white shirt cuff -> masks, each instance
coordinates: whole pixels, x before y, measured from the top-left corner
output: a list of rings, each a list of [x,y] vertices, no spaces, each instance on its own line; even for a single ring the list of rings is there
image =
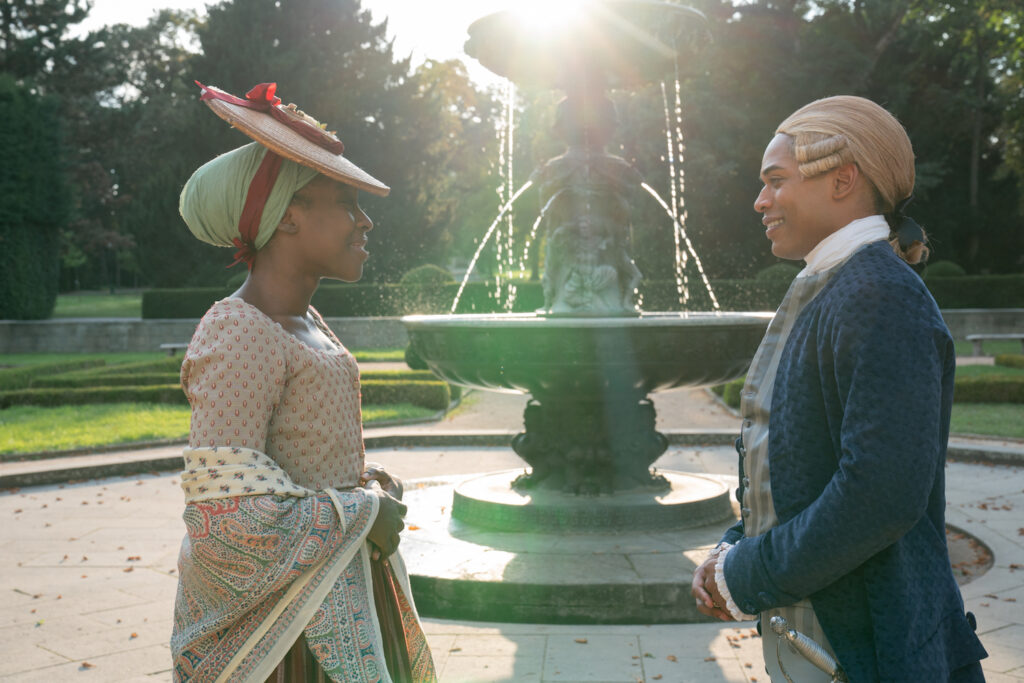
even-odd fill
[[[733,546],[730,544],[722,544],[712,552],[712,557],[716,557],[715,572],[715,580],[717,587],[725,602],[725,608],[734,619],[738,621],[748,621],[757,619],[757,615],[751,615],[744,612],[739,608],[733,599],[729,590],[724,574],[724,568],[725,558]]]

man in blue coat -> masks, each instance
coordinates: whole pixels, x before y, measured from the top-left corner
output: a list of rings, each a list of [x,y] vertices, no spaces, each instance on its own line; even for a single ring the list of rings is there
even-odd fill
[[[807,262],[787,293],[753,361],[741,395],[740,489],[741,518],[695,573],[692,591],[701,612],[725,620],[781,617],[834,657],[851,682],[888,681],[923,683],[984,681],[979,661],[986,656],[952,574],[945,539],[944,469],[955,369],[954,345],[933,298],[910,266],[927,254],[925,232],[903,213],[914,186],[914,155],[905,130],[891,114],[867,99],[843,96],[815,101],[786,118],[765,150],[761,173],[763,187],[755,203],[776,257]],[[773,681],[813,682],[831,680],[764,627],[764,661]]]

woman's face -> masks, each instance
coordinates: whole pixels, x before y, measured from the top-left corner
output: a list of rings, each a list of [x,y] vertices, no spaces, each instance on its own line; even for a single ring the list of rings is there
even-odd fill
[[[359,280],[362,275],[363,265],[369,255],[366,249],[367,239],[366,233],[373,228],[372,222],[358,205],[356,188],[324,176],[320,175],[296,193],[289,208],[291,222],[298,228],[301,250],[307,265],[316,275],[351,282]]]

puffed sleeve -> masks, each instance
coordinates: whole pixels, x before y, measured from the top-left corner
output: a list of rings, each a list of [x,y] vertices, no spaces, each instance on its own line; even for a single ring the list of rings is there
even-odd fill
[[[191,406],[191,425],[189,444],[192,448],[220,446],[249,448],[265,452],[270,419],[281,400],[287,375],[287,360],[281,341],[267,322],[246,314],[243,310],[219,302],[202,319],[188,348],[182,367],[182,385]]]

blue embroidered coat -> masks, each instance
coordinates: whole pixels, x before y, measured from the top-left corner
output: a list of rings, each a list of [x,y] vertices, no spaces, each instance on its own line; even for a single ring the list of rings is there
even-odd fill
[[[759,536],[744,538],[742,521],[727,532],[723,540],[735,544],[723,567],[730,592],[740,609],[751,614],[809,597],[826,635],[851,681],[950,681],[951,673],[987,656],[966,615],[950,565],[944,527],[944,467],[952,401],[955,358],[953,342],[935,302],[917,275],[882,241],[866,245],[850,257],[820,293],[801,312],[788,339],[776,377],[771,407],[768,454],[772,492],[779,525]]]

